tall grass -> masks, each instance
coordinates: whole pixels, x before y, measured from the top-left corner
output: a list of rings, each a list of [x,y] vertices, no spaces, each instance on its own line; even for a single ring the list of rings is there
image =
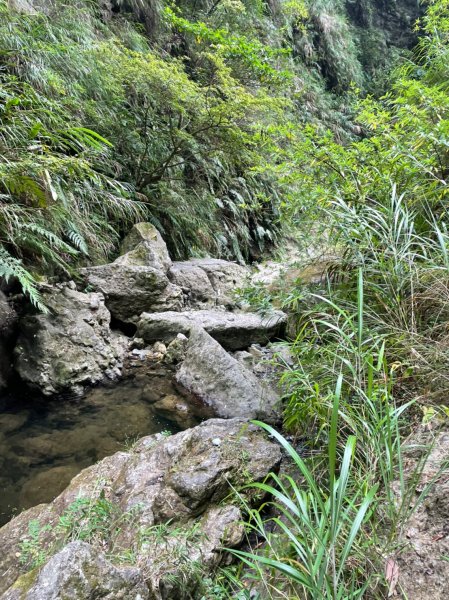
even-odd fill
[[[428,482],[417,497],[415,492],[431,446],[420,448],[420,459],[411,467],[403,457],[410,451],[408,439],[413,418],[420,408],[416,388],[433,373],[423,357],[435,354],[440,346],[438,321],[448,308],[447,299],[424,307],[420,296],[428,282],[447,278],[445,251],[447,243],[443,225],[417,215],[394,189],[390,200],[382,206],[363,207],[357,211],[342,202],[336,202],[331,213],[339,244],[345,248],[340,263],[332,267],[321,290],[306,294],[308,309],[304,310],[304,288],[298,289],[299,304],[291,291],[288,299],[298,308],[298,335],[291,346],[296,363],[284,372],[282,379],[286,392],[285,427],[300,438],[311,458],[303,457],[278,433],[262,425],[281,443],[292,463],[285,475],[271,475],[270,481],[254,485],[255,489],[269,495],[268,501],[257,511],[248,507],[248,530],[256,536],[264,549],[236,553],[252,570],[268,598],[385,598],[390,584],[384,573],[386,565],[402,549],[404,525],[429,492],[433,482]]]

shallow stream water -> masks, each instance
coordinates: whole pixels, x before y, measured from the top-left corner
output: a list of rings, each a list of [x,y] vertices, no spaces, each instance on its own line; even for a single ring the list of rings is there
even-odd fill
[[[64,397],[55,398],[50,401],[32,394],[15,392],[2,399],[3,409],[0,413],[0,526],[22,510],[43,502],[51,501],[66,487],[72,478],[84,468],[107,456],[125,448],[140,437],[165,430],[175,432],[202,419],[186,415],[185,423],[181,421],[179,412],[171,418],[170,407],[183,405],[183,399],[176,395],[165,375],[161,374],[158,378],[129,378],[110,387],[93,388],[82,398],[72,399]]]

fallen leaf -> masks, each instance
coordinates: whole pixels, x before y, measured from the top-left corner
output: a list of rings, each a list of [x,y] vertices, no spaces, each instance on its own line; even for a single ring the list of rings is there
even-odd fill
[[[388,593],[388,597],[393,597],[399,578],[399,566],[397,562],[391,557],[387,559],[385,569],[385,578],[389,585]]]

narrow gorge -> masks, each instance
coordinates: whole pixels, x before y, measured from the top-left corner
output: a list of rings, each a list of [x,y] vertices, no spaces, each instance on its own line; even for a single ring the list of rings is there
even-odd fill
[[[0,600],[355,600],[366,599],[443,600],[449,593],[448,475],[449,441],[447,392],[449,300],[449,225],[447,214],[449,103],[449,0],[22,0],[0,1]]]

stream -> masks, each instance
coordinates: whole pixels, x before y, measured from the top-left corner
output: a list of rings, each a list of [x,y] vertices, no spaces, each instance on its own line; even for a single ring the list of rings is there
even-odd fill
[[[14,391],[0,399],[0,403],[4,408],[0,416],[0,527],[23,509],[54,499],[80,471],[114,452],[128,448],[140,437],[164,431],[173,433],[199,422],[203,416],[197,412],[194,417],[187,412],[185,401],[173,388],[170,379],[165,372],[158,376],[134,375],[110,387],[97,387],[90,390],[81,398],[56,397],[51,399],[40,397],[29,391]],[[181,415],[175,411],[180,408],[185,411]]]

